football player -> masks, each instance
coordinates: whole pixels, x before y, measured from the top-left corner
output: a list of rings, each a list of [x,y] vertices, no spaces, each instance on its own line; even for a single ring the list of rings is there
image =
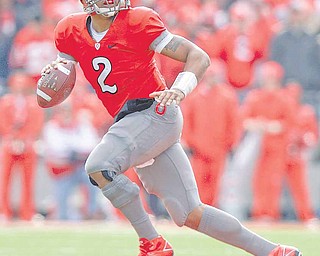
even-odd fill
[[[210,64],[209,56],[198,47],[184,38],[169,32],[156,12],[144,7],[131,8],[129,0],[81,0],[84,8],[84,13],[67,16],[58,23],[55,30],[55,44],[60,53],[58,59],[45,67],[41,73],[49,73],[59,62],[74,61],[79,63],[87,79],[91,84],[100,100],[111,115],[115,118],[115,122],[89,156],[85,166],[92,184],[99,187],[106,198],[127,217],[140,239],[140,256],[173,256],[173,248],[154,228],[141,203],[138,186],[122,173],[130,167],[135,167],[137,172],[147,191],[161,198],[173,221],[179,226],[186,226],[219,240],[240,248],[254,255],[261,256],[277,255],[296,256],[301,255],[298,249],[278,245],[267,240],[248,230],[234,217],[213,207],[203,204],[200,200],[192,169],[179,141],[182,127],[182,115],[178,105],[196,86]],[[155,63],[154,56],[156,52],[185,63],[183,72],[179,73],[173,84],[167,87]]]

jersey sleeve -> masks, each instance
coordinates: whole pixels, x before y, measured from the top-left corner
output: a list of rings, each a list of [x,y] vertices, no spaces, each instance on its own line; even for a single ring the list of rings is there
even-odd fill
[[[58,23],[54,31],[55,45],[58,51],[61,53],[72,56],[75,60],[74,45],[74,40],[72,36],[72,28],[71,24],[72,16],[67,16],[67,17],[58,22]]]
[[[159,37],[167,30],[165,26],[158,13],[150,9],[149,9],[144,18],[142,24],[142,33],[140,41],[144,43],[148,49],[155,40]]]

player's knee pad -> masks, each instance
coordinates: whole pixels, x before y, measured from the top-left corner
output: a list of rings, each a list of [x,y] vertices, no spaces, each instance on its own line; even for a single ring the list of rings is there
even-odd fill
[[[120,208],[131,202],[135,200],[139,197],[139,187],[128,178],[125,175],[121,174],[122,175],[115,176],[112,182],[111,182],[103,188],[102,187],[102,192],[105,197],[109,199],[112,204],[115,208]]]

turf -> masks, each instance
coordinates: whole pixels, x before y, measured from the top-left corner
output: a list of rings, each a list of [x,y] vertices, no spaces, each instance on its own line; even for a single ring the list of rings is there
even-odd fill
[[[70,224],[56,223],[44,223],[40,224],[6,225],[0,226],[0,256],[138,256],[138,245],[137,236],[129,226],[109,223],[93,223],[85,224],[74,223]],[[248,254],[241,250],[227,245],[185,228],[179,228],[169,225],[160,225],[156,227],[171,243],[175,249],[175,256],[248,256]],[[254,226],[250,228],[263,236],[276,242],[294,245],[300,248],[303,252],[304,256],[319,256],[320,240],[320,231],[312,230],[299,226],[283,226]]]

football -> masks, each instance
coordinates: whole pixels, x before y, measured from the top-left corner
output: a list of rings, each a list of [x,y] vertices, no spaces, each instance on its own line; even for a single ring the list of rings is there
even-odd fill
[[[47,108],[52,107],[59,104],[65,100],[70,94],[74,87],[76,80],[76,73],[75,66],[74,62],[70,61],[66,63],[61,63],[57,64],[57,69],[52,69],[50,73],[44,75],[38,80],[37,87],[37,97],[38,105],[43,108]]]

